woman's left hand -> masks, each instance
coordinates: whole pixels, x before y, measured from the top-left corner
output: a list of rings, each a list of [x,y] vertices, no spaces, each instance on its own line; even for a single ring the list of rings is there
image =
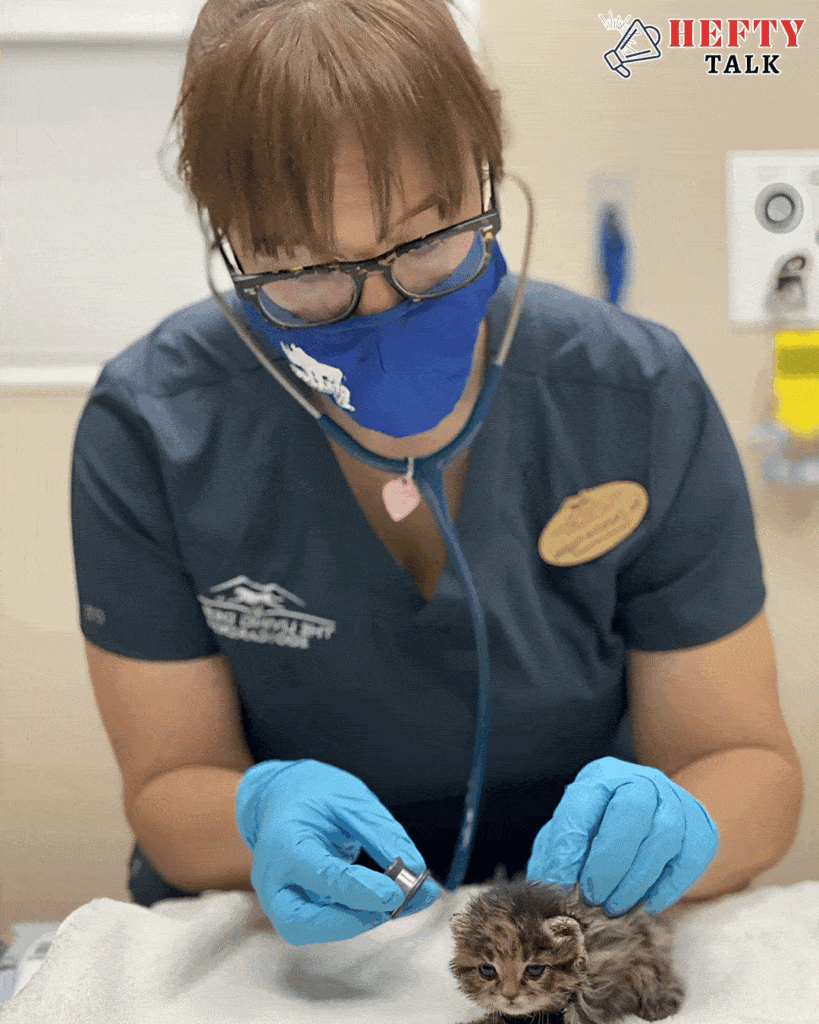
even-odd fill
[[[701,802],[659,770],[607,757],[586,764],[566,790],[552,817],[537,834],[527,866],[527,879],[573,885],[579,880],[583,897],[590,903],[601,905],[608,916],[619,916],[643,900],[647,910],[657,913],[677,901],[705,871],[718,850],[718,829]]]

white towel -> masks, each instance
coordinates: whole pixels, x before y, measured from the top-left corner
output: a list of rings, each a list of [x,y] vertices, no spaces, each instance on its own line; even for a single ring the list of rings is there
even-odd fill
[[[453,950],[448,921],[483,886],[466,886],[416,915],[390,921],[357,938],[341,942],[293,947],[280,940],[252,894],[209,892],[194,900],[166,900],[148,909],[106,898],[94,899],[64,920],[41,968],[0,1011],[1,1024],[311,1024],[453,1024],[477,1020],[483,1013],[459,992],[447,966]],[[819,1024],[819,881],[805,881],[787,887],[771,886],[679,911],[674,964],[687,986],[687,998],[673,1024]]]

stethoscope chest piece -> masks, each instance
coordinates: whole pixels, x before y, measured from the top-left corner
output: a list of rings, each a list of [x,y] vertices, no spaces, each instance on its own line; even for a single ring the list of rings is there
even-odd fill
[[[403,903],[389,916],[391,920],[400,915],[425,882],[431,875],[430,869],[426,869],[418,876],[408,869],[400,858],[396,858],[385,870],[385,874],[397,883],[405,895]]]

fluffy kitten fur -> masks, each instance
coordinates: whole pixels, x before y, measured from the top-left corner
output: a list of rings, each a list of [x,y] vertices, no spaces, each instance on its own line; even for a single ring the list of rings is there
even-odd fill
[[[612,1024],[631,1014],[653,1022],[677,1013],[686,992],[672,965],[672,927],[669,921],[645,910],[641,903],[620,917],[608,918],[602,908],[585,903],[578,884],[572,887],[542,882],[527,882],[518,876],[511,881],[494,881],[489,889],[474,897],[464,912],[452,916],[451,927],[455,942],[455,955],[449,965],[461,991],[489,1013],[479,1024],[522,1024],[525,1017],[539,1024]]]

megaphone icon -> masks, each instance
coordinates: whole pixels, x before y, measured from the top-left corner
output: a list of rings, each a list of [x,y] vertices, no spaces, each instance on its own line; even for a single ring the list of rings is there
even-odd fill
[[[658,45],[661,40],[661,32],[654,26],[645,26],[640,19],[635,18],[627,29],[616,48],[605,53],[604,58],[611,69],[627,79],[632,74],[626,64],[634,62],[660,58],[661,54]],[[632,46],[644,46],[644,48],[630,53]],[[656,32],[656,38],[651,34]]]

